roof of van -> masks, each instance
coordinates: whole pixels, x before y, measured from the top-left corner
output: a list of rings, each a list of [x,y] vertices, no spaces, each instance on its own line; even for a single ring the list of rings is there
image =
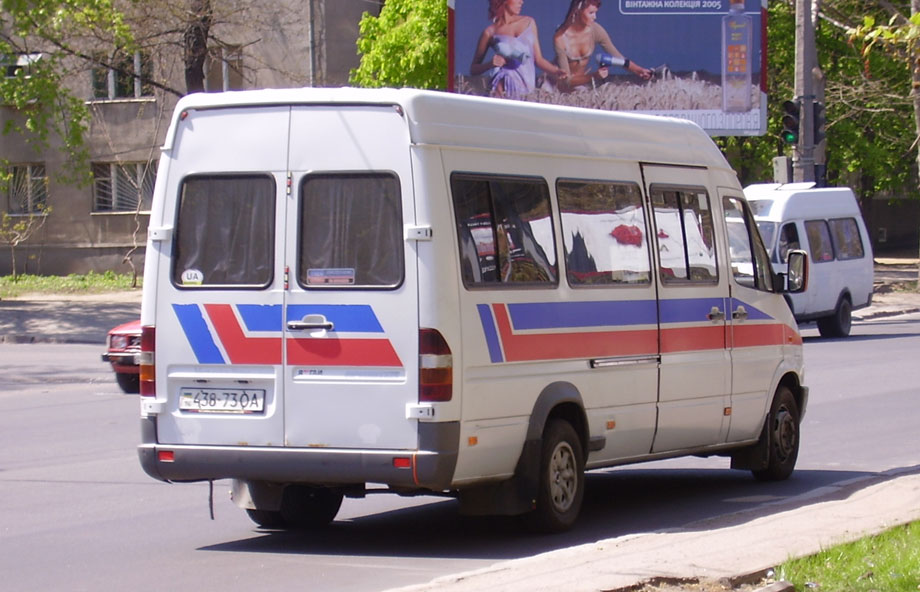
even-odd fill
[[[217,93],[197,93],[184,97],[178,102],[163,149],[171,149],[178,118],[186,110],[268,105],[297,105],[320,104],[366,105],[375,104],[398,105],[407,116],[412,142],[418,144],[452,145],[501,150],[513,150],[535,153],[563,153],[595,157],[622,157],[637,161],[705,166],[731,171],[731,167],[708,135],[694,123],[674,118],[577,108],[413,89],[303,88],[293,89],[271,89]]]
[[[813,183],[808,183],[772,184],[753,184],[744,188],[745,197],[751,203],[756,219],[776,221],[798,218],[833,218],[843,216],[862,215],[852,190],[846,187],[815,188]]]

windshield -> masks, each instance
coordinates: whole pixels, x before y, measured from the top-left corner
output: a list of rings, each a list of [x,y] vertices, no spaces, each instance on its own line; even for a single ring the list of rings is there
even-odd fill
[[[776,231],[778,224],[774,222],[760,221],[756,223],[764,243],[770,255],[772,256],[774,250]]]

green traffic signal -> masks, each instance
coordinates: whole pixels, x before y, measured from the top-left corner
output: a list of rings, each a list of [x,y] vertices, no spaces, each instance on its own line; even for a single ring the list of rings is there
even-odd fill
[[[799,139],[800,115],[800,104],[796,101],[788,100],[783,102],[783,111],[782,122],[783,128],[781,134],[782,140],[788,144],[797,144]]]

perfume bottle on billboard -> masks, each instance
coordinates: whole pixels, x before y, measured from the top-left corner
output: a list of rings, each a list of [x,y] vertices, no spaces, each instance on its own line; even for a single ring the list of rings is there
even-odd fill
[[[731,0],[729,13],[722,18],[722,108],[724,112],[746,112],[752,109],[752,38],[753,19],[744,13],[744,0]]]

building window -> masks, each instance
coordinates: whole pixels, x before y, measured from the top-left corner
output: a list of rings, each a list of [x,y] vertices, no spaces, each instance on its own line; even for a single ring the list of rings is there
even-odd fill
[[[218,47],[209,50],[204,67],[205,78],[204,83],[206,92],[219,92],[231,90],[239,90],[243,88],[242,64],[242,53],[240,47]]]
[[[100,65],[95,66],[92,70],[93,99],[112,99],[137,98],[153,95],[153,87],[148,83],[152,77],[152,62],[149,56],[140,52],[136,52],[132,55],[117,55],[110,60],[106,57],[99,60],[111,64],[111,67]]]
[[[46,208],[48,189],[48,180],[45,166],[41,164],[25,164],[11,166],[8,170],[9,177],[4,184],[7,201],[7,211],[12,214],[24,214],[39,213]]]
[[[21,70],[26,77],[31,75],[33,68],[42,57],[42,53],[26,53],[24,54],[0,55],[0,67],[3,67],[4,76],[8,78],[16,77]]]
[[[95,163],[92,166],[94,191],[94,212],[149,211],[151,203],[156,173],[154,161],[133,163]]]

